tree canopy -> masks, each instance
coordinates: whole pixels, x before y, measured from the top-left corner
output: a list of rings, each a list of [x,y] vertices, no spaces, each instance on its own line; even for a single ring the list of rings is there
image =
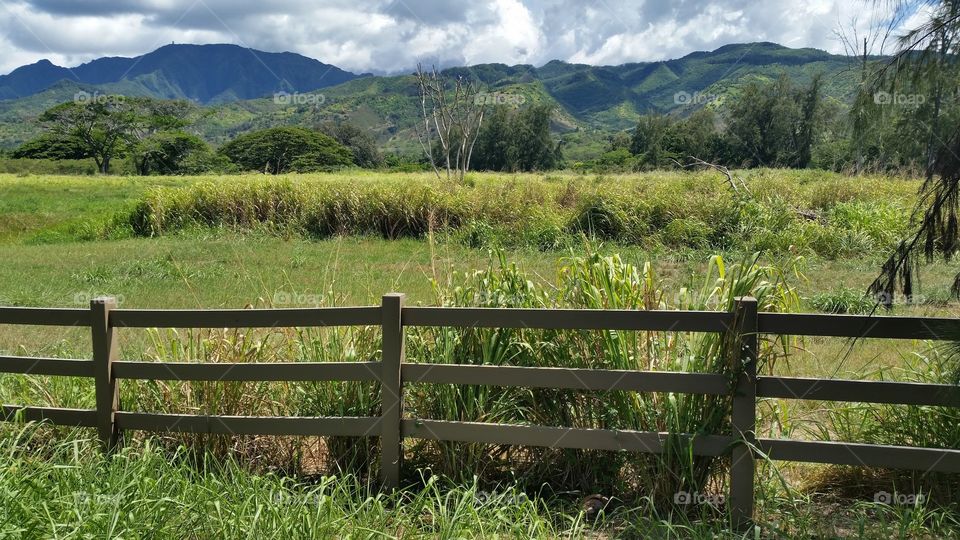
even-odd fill
[[[349,149],[329,136],[319,132],[299,127],[277,127],[252,132],[241,135],[221,147],[219,152],[244,170],[254,170],[272,174],[278,174],[286,172],[308,172],[350,166],[354,161],[354,156]]]

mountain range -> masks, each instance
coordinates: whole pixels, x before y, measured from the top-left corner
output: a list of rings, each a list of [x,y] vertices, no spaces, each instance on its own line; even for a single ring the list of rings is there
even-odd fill
[[[192,100],[212,110],[195,128],[214,145],[250,129],[290,123],[312,125],[329,120],[347,120],[373,131],[384,146],[401,151],[413,149],[416,144],[412,130],[417,114],[417,87],[412,75],[382,76],[356,74],[295,53],[271,53],[230,45],[200,45],[172,44],[135,58],[105,57],[68,69],[44,60],[21,67],[0,78],[0,148],[10,148],[39,133],[35,118],[46,108],[71,99],[80,92]],[[595,131],[608,132],[633,126],[639,114],[647,112],[682,113],[700,106],[720,106],[750,80],[771,79],[784,72],[800,85],[822,73],[825,92],[829,97],[845,102],[851,98],[858,78],[853,59],[814,49],[794,49],[768,42],[727,45],[713,51],[692,53],[678,59],[600,67],[554,60],[542,66],[489,64],[450,68],[445,73],[465,76],[483,84],[485,91],[522,95],[525,102],[550,102],[557,107],[555,130],[573,139]],[[274,99],[278,93],[310,94],[299,98]]]
[[[0,99],[13,99],[34,95],[61,81],[100,86],[104,92],[131,93],[170,99],[188,99],[207,104],[258,98],[274,92],[313,90],[346,82],[359,76],[334,66],[294,53],[271,53],[230,45],[203,45],[171,44],[137,57],[103,57],[70,69],[57,66],[46,60],[17,68],[8,75],[0,76]]]

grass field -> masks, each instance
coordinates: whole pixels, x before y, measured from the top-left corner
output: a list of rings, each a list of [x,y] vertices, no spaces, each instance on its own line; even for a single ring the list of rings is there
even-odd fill
[[[519,266],[519,275],[547,295],[559,295],[560,270],[585,253],[619,254],[625,265],[651,263],[661,290],[702,289],[711,254],[721,254],[728,265],[748,260],[762,246],[761,263],[778,268],[799,302],[791,309],[845,311],[870,309],[860,298],[895,239],[905,230],[917,182],[890,178],[852,179],[821,173],[764,170],[744,175],[754,195],[744,204],[715,175],[672,173],[601,178],[572,175],[474,175],[465,187],[435,186],[429,175],[306,175],[266,181],[261,176],[218,178],[0,176],[0,305],[85,307],[97,295],[117,295],[122,307],[279,307],[376,304],[384,292],[405,291],[411,303],[436,304],[470,282],[473,271],[497,267],[499,255]],[[516,493],[505,487],[502,498],[475,505],[477,491],[489,485],[425,486],[407,500],[365,499],[363,481],[343,478],[319,485],[311,479],[253,475],[245,466],[205,471],[199,478],[163,459],[165,449],[135,445],[126,458],[96,465],[75,456],[95,456],[88,443],[53,445],[37,460],[27,451],[91,434],[44,431],[16,440],[10,427],[3,447],[17,471],[0,476],[0,496],[7,502],[0,530],[16,534],[14,524],[25,523],[42,537],[79,535],[109,521],[119,534],[142,536],[146,522],[161,536],[183,536],[173,524],[179,511],[191,516],[208,515],[208,504],[223,509],[199,536],[278,529],[309,536],[305,523],[340,523],[356,536],[373,536],[376,529],[397,536],[643,536],[650,526],[669,536],[724,534],[725,523],[714,514],[659,513],[641,497],[617,503],[598,525],[585,522],[576,502],[587,492],[550,495],[529,504],[515,504]],[[869,495],[895,478],[818,468],[764,466],[761,503],[766,535],[793,534],[888,537],[892,526],[904,536],[958,535],[953,495],[919,507],[876,505]],[[925,343],[873,341],[851,345],[842,339],[808,339],[776,361],[777,374],[869,378],[925,374],[939,357]],[[769,433],[815,438],[874,433],[851,424],[886,425],[866,411],[823,403],[772,402],[764,418]],[[311,212],[279,210],[268,196],[248,209],[239,202],[214,208],[205,202],[230,200],[245,181],[262,194],[293,193],[305,209],[341,200],[351,184],[370,193],[404,189],[391,203],[376,207],[374,195],[358,195],[349,208],[352,221],[319,229]],[[0,353],[89,358],[89,335],[73,330],[6,326],[0,334]],[[0,400],[6,403],[90,405],[93,388],[56,378],[9,376],[0,377]],[[940,262],[927,267],[917,304],[895,306],[896,314],[957,316],[958,304],[947,295],[953,266]],[[131,359],[163,357],[156,334],[132,331],[123,335],[121,356]],[[103,471],[116,482],[78,503],[72,492]],[[126,225],[146,211],[166,224],[146,237]],[[44,517],[26,518],[24,503],[10,504],[25,489],[49,510]],[[267,510],[272,492],[300,498],[286,517]],[[898,477],[904,489],[929,486],[929,479]],[[407,208],[405,194],[416,194],[421,206]],[[543,234],[525,235],[528,229],[549,230],[547,246]],[[829,490],[825,479],[838,479],[843,485]],[[307,504],[326,492],[319,508]],[[447,220],[431,221],[442,210]]]

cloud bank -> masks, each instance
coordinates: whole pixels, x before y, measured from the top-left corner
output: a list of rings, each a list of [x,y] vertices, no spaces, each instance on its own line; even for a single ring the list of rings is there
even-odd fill
[[[792,47],[812,47],[843,53],[837,31],[856,29],[860,35],[892,16],[868,0],[598,0],[594,2],[563,0],[333,0],[322,1],[237,0],[0,0],[0,74],[43,58],[68,67],[102,56],[137,56],[169,43],[232,43],[272,52],[293,51],[356,72],[391,73],[410,70],[419,62],[443,66],[496,62],[540,65],[553,59],[601,65],[676,58],[697,50],[711,50],[728,43],[771,41]]]

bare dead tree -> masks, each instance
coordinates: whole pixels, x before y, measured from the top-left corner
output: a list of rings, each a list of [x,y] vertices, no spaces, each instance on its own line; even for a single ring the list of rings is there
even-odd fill
[[[851,61],[851,69],[859,68],[859,85],[850,114],[850,125],[855,157],[853,165],[853,173],[860,174],[866,166],[864,152],[865,140],[873,134],[876,123],[883,121],[884,110],[875,102],[874,95],[879,89],[880,81],[875,77],[878,67],[871,62],[871,56],[876,57],[884,54],[896,30],[905,20],[907,13],[899,9],[891,16],[885,16],[874,10],[869,15],[864,29],[857,29],[861,26],[858,17],[851,18],[846,27],[839,23],[834,33],[843,46],[846,55]]]
[[[475,143],[478,137],[486,108],[486,100],[478,98],[478,88],[461,76],[446,77],[433,67],[427,72],[418,64],[416,73],[420,102],[422,126],[418,121],[416,132],[418,140],[438,179],[442,179],[441,166],[448,180],[455,179],[461,182],[469,168]]]

